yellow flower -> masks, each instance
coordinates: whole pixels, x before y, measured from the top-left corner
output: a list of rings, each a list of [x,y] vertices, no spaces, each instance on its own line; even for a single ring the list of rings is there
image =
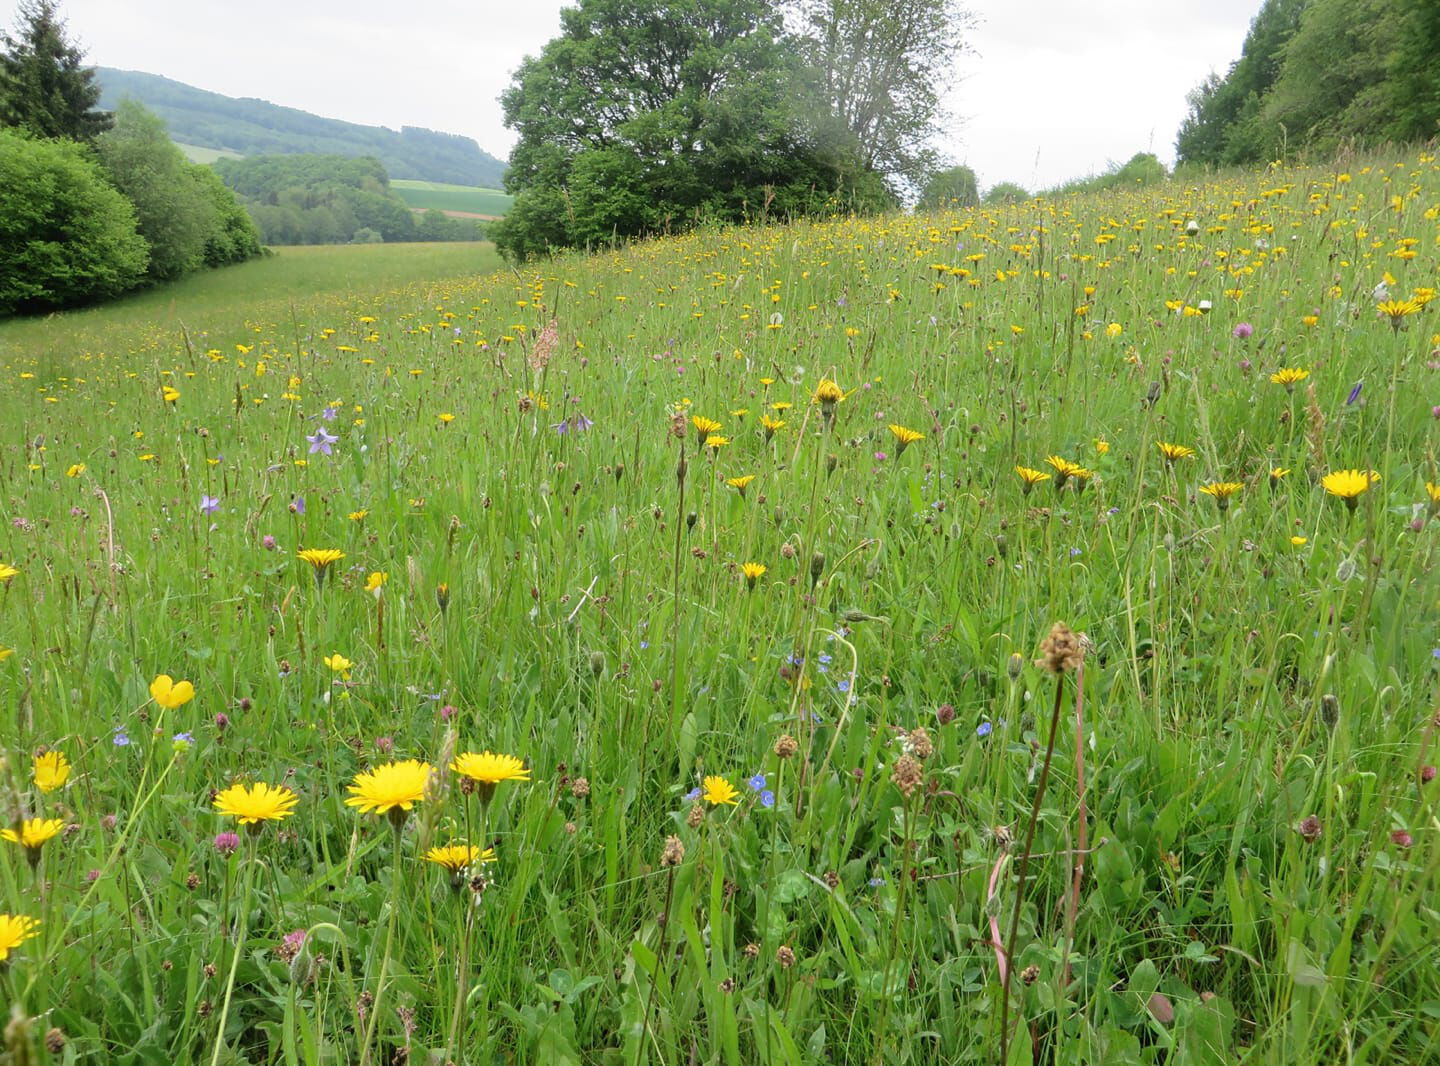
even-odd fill
[[[494,849],[487,849],[482,852],[477,846],[458,844],[454,845],[432,847],[425,855],[426,860],[441,866],[455,874],[478,862],[487,863],[496,861]]]
[[[304,549],[297,553],[298,557],[311,565],[317,573],[323,573],[329,566],[345,557],[345,552],[335,549]]]
[[[1118,323],[1113,322],[1106,326],[1106,334],[1110,337],[1117,337],[1121,335],[1123,331],[1123,327]]]
[[[793,405],[790,401],[778,400],[770,405],[772,410],[779,411],[783,411],[791,408]]]
[[[717,421],[704,416],[692,416],[691,421],[700,439],[703,440],[709,436],[718,432],[722,425]]]
[[[10,953],[36,934],[36,929],[40,928],[40,920],[26,915],[0,915],[0,963],[10,958]]]
[[[1318,315],[1307,315],[1301,317],[1302,324],[1307,327],[1312,328],[1318,325],[1319,319]]]
[[[67,478],[77,478],[87,470],[86,464],[82,463],[71,464],[66,473]]]
[[[1327,473],[1321,481],[1323,487],[1327,492],[1344,500],[1348,508],[1352,511],[1356,508],[1359,496],[1367,491],[1373,483],[1379,480],[1379,475],[1373,471],[1367,472],[1355,469]]]
[[[730,784],[726,778],[719,776],[706,776],[703,780],[703,797],[704,801],[713,805],[738,805],[738,791]]]
[[[709,448],[714,452],[718,451],[722,447],[728,445],[731,441],[723,435],[711,434],[704,439],[704,445]]]
[[[903,452],[910,444],[923,439],[924,435],[914,430],[899,424],[890,424],[888,428],[896,440],[897,446],[897,456],[903,454]]]
[[[1275,467],[1270,471],[1269,476],[1270,481],[1273,486],[1290,473],[1292,469],[1288,468]]]
[[[1298,368],[1283,368],[1270,375],[1270,381],[1276,384],[1283,385],[1288,392],[1293,392],[1294,386],[1309,376],[1309,371]]]
[[[1295,535],[1290,538],[1291,545],[1298,548],[1303,546],[1308,543],[1308,538],[1299,535]]]
[[[0,584],[7,583],[20,572],[8,564],[0,563]]]
[[[352,521],[357,522],[362,522],[368,515],[368,509],[360,509],[349,513],[347,517]]]
[[[213,801],[214,809],[221,814],[238,818],[241,825],[258,825],[266,821],[280,820],[293,814],[293,808],[298,801],[298,796],[286,786],[273,786],[260,782],[250,786],[235,784],[217,793]]]
[[[33,776],[36,787],[46,794],[64,786],[70,775],[71,768],[63,751],[53,750],[36,756],[33,761]]]
[[[189,680],[174,681],[169,674],[161,674],[154,679],[149,688],[150,694],[157,704],[166,709],[175,709],[192,700],[194,696],[194,686]]]
[[[1110,443],[1103,438],[1098,438],[1094,440],[1094,447],[1097,454],[1102,455],[1109,454],[1111,447]]]
[[[1200,487],[1199,491],[1210,496],[1215,499],[1218,509],[1222,511],[1227,510],[1231,497],[1243,489],[1243,483],[1229,482],[1213,482]]]
[[[493,786],[499,783],[511,780],[530,781],[530,771],[524,767],[522,759],[506,754],[495,754],[487,750],[482,753],[467,752],[457,756],[450,766],[452,770],[481,784]]]
[[[437,417],[441,423],[447,425],[455,420],[455,416],[453,413],[445,412],[439,414]]]
[[[0,914],[0,963],[6,962],[11,952],[27,940],[37,935],[37,931],[40,923],[37,919],[21,915]]]
[[[758,580],[766,573],[768,568],[763,564],[752,562],[742,563],[741,570],[749,589],[754,589]]]
[[[1022,492],[1028,495],[1036,485],[1051,478],[1051,474],[1018,465],[1013,468],[1022,482]]]
[[[1167,462],[1173,463],[1181,458],[1193,458],[1196,454],[1193,448],[1186,446],[1165,442],[1156,441],[1156,445]]]
[[[820,381],[814,392],[814,400],[822,405],[822,407],[830,408],[843,399],[844,395],[843,391],[835,381],[825,378]]]
[[[775,419],[768,415],[762,415],[760,422],[764,430],[766,440],[769,441],[777,431],[784,427],[785,423],[783,420]]]
[[[163,387],[162,392],[163,401],[167,404],[175,404],[181,396],[180,392],[173,387],[168,385]]]
[[[744,475],[726,479],[726,484],[736,489],[742,497],[745,495],[745,490],[750,483],[755,479],[755,475]]]
[[[20,845],[25,848],[28,862],[34,867],[39,863],[43,846],[63,830],[64,822],[60,819],[45,819],[33,818],[22,821],[19,831],[12,829],[0,830],[0,838]]]
[[[378,600],[382,597],[383,587],[388,580],[388,572],[370,572],[363,590],[369,593]]]
[[[352,794],[344,801],[347,805],[358,808],[362,813],[391,814],[408,811],[418,802],[423,801],[432,768],[430,764],[411,759],[377,766],[358,774],[347,790]]]
[[[1380,314],[1389,316],[1393,328],[1398,330],[1403,318],[1421,311],[1425,305],[1422,301],[1414,299],[1407,300],[1386,300],[1377,304],[1377,310]]]

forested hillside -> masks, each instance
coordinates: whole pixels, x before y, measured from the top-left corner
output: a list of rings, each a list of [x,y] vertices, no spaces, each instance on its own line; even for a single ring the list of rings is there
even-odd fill
[[[1343,146],[1427,140],[1440,132],[1440,28],[1440,5],[1433,0],[1265,0],[1244,41],[1240,56],[1223,76],[1215,72],[1190,94],[1190,112],[1179,130],[1176,142],[1178,161],[1211,165],[1236,165],[1267,161],[1301,150],[1316,155],[1332,153]]]
[[[123,96],[133,96],[165,120],[174,139],[185,144],[233,151],[243,155],[307,153],[324,153],[350,157],[369,156],[381,160],[391,177],[492,187],[501,185],[505,164],[482,150],[471,138],[406,125],[399,130],[354,124],[251,98],[238,99],[207,91],[152,74],[97,67],[102,108],[113,109]]]

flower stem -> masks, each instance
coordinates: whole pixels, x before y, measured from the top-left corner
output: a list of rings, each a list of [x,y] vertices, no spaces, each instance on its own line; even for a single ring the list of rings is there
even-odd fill
[[[225,1043],[224,1034],[240,960],[244,952],[248,931],[248,919],[256,858],[256,834],[247,832],[249,843],[244,884],[236,927],[232,957],[219,1018],[210,1066],[216,1066]]]
[[[371,1059],[370,1053],[382,1008],[386,977],[392,950],[397,919],[401,876],[401,847],[403,820],[392,819],[394,853],[393,860],[392,881],[385,944],[371,1014],[366,1026],[361,1052],[361,1066],[367,1066]]]

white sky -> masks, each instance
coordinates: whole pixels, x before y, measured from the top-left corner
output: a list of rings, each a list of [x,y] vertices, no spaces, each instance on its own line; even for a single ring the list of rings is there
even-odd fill
[[[471,136],[493,154],[505,159],[515,136],[503,127],[497,98],[523,56],[536,53],[558,32],[561,0],[408,0],[61,0],[71,31],[95,64],[154,73],[229,96],[251,96],[347,121],[388,126],[414,125]],[[1141,151],[1152,151],[1169,164],[1177,128],[1186,111],[1185,94],[1213,68],[1222,73],[1238,54],[1258,0],[970,0],[977,19],[968,54],[957,57],[951,108],[959,120],[941,145],[955,160],[973,166],[983,187],[1009,180],[1033,189],[1101,171]],[[15,1],[0,0],[0,16],[9,27]]]

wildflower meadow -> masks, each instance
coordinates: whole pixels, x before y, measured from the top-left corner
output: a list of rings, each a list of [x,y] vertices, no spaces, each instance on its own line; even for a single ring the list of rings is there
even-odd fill
[[[490,273],[432,272],[411,252],[412,280],[273,294],[226,318],[197,300],[165,317],[103,312],[0,325],[0,990],[4,1052],[13,1063],[654,1063],[1356,1064],[1440,1062],[1440,751],[1440,165],[1434,155],[1399,152],[1323,170],[1282,168],[967,211],[717,229]]]

